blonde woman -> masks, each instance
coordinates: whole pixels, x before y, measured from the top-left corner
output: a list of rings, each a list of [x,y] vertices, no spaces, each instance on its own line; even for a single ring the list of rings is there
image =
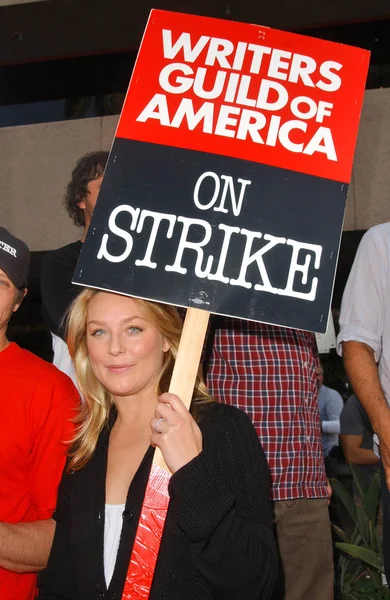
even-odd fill
[[[130,557],[152,460],[154,447],[159,446],[172,475],[169,486],[170,502],[150,596],[150,600],[270,599],[275,577],[277,560],[272,528],[267,465],[255,431],[249,418],[239,410],[213,402],[199,378],[196,383],[191,415],[178,397],[167,392],[181,333],[182,324],[176,308],[111,293],[87,289],[73,302],[68,321],[68,347],[73,359],[81,392],[85,400],[79,416],[77,433],[60,488],[56,514],[56,532],[48,566],[40,580],[39,599],[88,600],[121,598]]]

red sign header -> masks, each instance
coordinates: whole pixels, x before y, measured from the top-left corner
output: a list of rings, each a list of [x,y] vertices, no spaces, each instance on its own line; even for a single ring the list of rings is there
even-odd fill
[[[348,183],[350,177],[369,60],[369,51],[253,25],[158,10],[152,10],[139,53],[116,135],[119,137],[234,157]]]

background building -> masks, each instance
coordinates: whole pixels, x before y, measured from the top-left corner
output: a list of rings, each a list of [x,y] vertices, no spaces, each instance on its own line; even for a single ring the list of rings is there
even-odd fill
[[[367,48],[372,54],[351,184],[348,197],[339,264],[332,305],[339,307],[344,284],[360,238],[368,227],[390,219],[390,5],[388,0],[342,0],[319,3],[306,0],[276,0],[264,3],[247,0],[161,0],[137,2],[130,0],[0,0],[0,223],[27,241],[33,253],[29,300],[15,316],[14,324],[31,323],[31,316],[39,329],[39,272],[42,253],[75,240],[80,234],[65,213],[62,203],[65,187],[77,158],[90,150],[109,149],[150,8],[160,8],[255,23]]]

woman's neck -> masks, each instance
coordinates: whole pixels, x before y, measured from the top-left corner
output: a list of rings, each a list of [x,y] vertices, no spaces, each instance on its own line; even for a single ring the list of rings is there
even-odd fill
[[[158,401],[155,393],[139,394],[129,397],[115,397],[115,403],[118,415],[116,422],[117,427],[132,428],[134,427],[139,428],[143,426],[148,427],[151,419],[153,418],[155,409]]]

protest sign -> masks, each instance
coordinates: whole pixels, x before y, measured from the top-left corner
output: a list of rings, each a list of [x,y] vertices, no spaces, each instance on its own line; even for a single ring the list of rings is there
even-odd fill
[[[325,332],[327,321],[369,58],[368,51],[252,25],[153,10],[149,19],[114,140],[99,197],[74,276],[75,283],[189,308],[170,389],[189,405],[209,312],[285,326]],[[157,452],[149,479],[122,598],[148,598],[168,504],[168,478],[161,454]]]
[[[197,307],[216,313],[291,327],[325,332],[368,63],[368,51],[262,27],[155,10],[151,13],[114,141],[94,217],[74,277],[74,282],[177,305]]]

